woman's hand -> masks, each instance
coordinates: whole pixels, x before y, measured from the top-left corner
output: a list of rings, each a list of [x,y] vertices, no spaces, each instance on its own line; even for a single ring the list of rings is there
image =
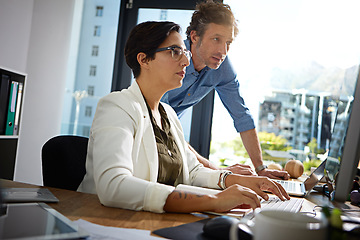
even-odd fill
[[[227,176],[226,181],[226,186],[230,186],[235,184],[239,184],[242,186],[249,188],[264,199],[268,201],[269,197],[264,191],[268,191],[274,194],[280,198],[281,200],[290,199],[289,195],[287,193],[282,186],[278,183],[266,177],[248,176],[243,176],[235,174],[232,174]]]
[[[218,212],[226,212],[232,209],[237,208],[250,208],[254,209],[260,207],[260,201],[257,194],[249,188],[244,187],[237,184],[234,184],[221,192],[215,195],[214,204],[215,208],[211,211]]]
[[[165,203],[164,208],[165,212],[193,212],[195,211],[200,212],[205,211],[222,212],[226,212],[234,208],[250,208],[254,209],[260,207],[260,201],[258,196],[255,192],[248,188],[239,185],[235,184],[215,195],[203,195],[176,189],[169,195]]]

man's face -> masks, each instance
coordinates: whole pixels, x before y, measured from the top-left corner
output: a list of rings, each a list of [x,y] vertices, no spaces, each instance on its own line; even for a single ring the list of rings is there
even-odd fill
[[[227,54],[234,37],[234,31],[232,26],[218,25],[219,24],[209,23],[202,37],[196,35],[196,31],[191,32],[191,38],[192,42],[191,51],[193,55],[193,62],[196,70],[199,71],[206,66],[212,69],[217,69],[221,64],[224,60]]]

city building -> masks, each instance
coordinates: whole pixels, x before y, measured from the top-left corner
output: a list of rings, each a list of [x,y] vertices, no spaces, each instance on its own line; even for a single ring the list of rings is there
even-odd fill
[[[114,62],[114,56],[116,43],[119,15],[120,1],[114,0],[109,1],[93,0],[83,0],[82,11],[78,11],[80,25],[72,31],[73,59],[73,66],[68,67],[74,69],[73,73],[68,74],[66,94],[64,102],[62,123],[61,130],[61,134],[70,134],[88,136],[99,98],[108,94],[111,90]]]
[[[266,96],[264,101],[260,104],[258,129],[261,131],[271,132],[282,136],[288,140],[288,144],[295,149],[303,150],[310,141],[315,138],[319,149],[327,150],[331,147],[332,151],[339,151],[345,134],[345,128],[352,100],[350,97],[341,97],[337,99],[329,93],[301,90],[273,90],[271,96]]]

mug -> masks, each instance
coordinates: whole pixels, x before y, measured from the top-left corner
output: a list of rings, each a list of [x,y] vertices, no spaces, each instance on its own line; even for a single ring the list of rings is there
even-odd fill
[[[327,235],[327,223],[325,218],[317,218],[306,215],[300,212],[297,213],[285,211],[267,210],[263,210],[256,214],[254,220],[247,222],[245,226],[251,230],[253,240],[325,240]],[[230,233],[230,239],[239,239],[238,234],[239,232],[244,231],[244,221],[243,223],[238,224],[236,237]]]

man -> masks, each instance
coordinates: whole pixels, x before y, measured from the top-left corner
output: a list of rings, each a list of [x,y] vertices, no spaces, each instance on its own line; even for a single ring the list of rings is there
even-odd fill
[[[187,29],[187,39],[185,42],[186,47],[191,50],[192,56],[192,60],[186,70],[186,74],[181,88],[175,89],[170,91],[165,94],[162,100],[172,106],[179,116],[186,109],[196,104],[214,88],[215,88],[225,107],[229,112],[234,121],[234,125],[236,129],[240,134],[244,145],[251,159],[257,174],[263,176],[267,176],[271,178],[278,178],[289,179],[288,173],[284,171],[270,170],[263,164],[261,150],[254,123],[249,111],[239,93],[239,85],[235,71],[227,56],[229,48],[238,31],[236,20],[229,6],[226,4],[209,1],[198,4],[192,18],[190,25]],[[254,174],[250,167],[246,165],[237,164],[226,168],[234,173],[245,174]],[[208,160],[201,156],[189,145],[190,149],[196,154],[199,161],[205,166],[214,169],[218,169],[218,167],[210,163]]]

